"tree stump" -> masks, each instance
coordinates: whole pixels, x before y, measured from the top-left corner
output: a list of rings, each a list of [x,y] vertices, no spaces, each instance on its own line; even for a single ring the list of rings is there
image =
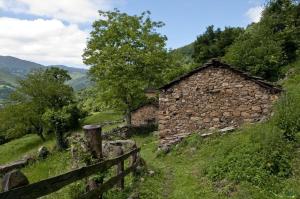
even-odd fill
[[[101,130],[101,126],[99,125],[85,125],[83,128],[85,136],[87,141],[88,147],[94,157],[99,159],[101,160],[103,159],[102,148],[102,143]]]
[[[88,150],[91,152],[92,156],[100,161],[103,160],[102,145],[102,139],[101,132],[102,130],[100,125],[86,125],[83,127],[85,138],[86,136]],[[93,180],[89,180],[88,183],[89,190],[90,189],[95,189],[97,186],[98,188],[98,183]],[[99,183],[100,184],[104,183],[103,182],[103,179],[101,179]],[[102,195],[100,195],[99,198],[102,199]]]
[[[122,162],[119,162],[117,166],[116,175],[118,175],[124,172],[124,161],[120,161]],[[123,177],[119,180],[119,181],[117,185],[120,190],[124,190],[125,185],[125,181]],[[118,156],[122,156],[124,153],[124,152],[121,146],[118,146],[116,151],[116,155]]]

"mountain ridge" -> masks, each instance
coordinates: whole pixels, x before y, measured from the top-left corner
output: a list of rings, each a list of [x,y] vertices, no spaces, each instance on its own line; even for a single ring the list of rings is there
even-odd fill
[[[25,77],[29,73],[33,70],[46,68],[49,67],[57,67],[62,69],[67,70],[72,78],[68,83],[75,91],[80,90],[85,88],[89,86],[90,82],[87,73],[88,69],[78,68],[62,65],[50,65],[46,66],[38,63],[26,60],[11,56],[4,56],[0,55],[0,103],[8,99],[9,95],[14,90],[17,85],[17,80]]]

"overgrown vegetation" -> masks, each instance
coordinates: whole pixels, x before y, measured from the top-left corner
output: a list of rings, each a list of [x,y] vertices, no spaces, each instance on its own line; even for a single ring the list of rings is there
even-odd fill
[[[293,63],[299,57],[300,33],[300,5],[298,0],[270,0],[266,5],[261,18],[260,22],[251,24],[244,30],[240,28],[230,28],[228,27],[223,30],[218,29],[214,30],[214,26],[209,26],[204,34],[199,35],[194,44],[194,50],[193,57],[195,62],[200,63],[206,62],[209,58],[222,58],[227,62],[242,70],[269,80],[275,81],[284,76],[283,66]]]
[[[0,132],[7,138],[16,138],[31,133],[36,133],[45,142],[45,138],[44,134],[54,132],[57,138],[57,144],[58,148],[62,149],[66,148],[63,139],[63,132],[72,128],[76,128],[80,122],[78,120],[81,116],[81,112],[74,103],[74,92],[72,88],[64,83],[71,79],[71,78],[65,70],[53,67],[45,70],[40,69],[32,72],[25,79],[19,80],[19,85],[12,95],[12,103],[0,110]]]
[[[158,137],[154,135],[136,135],[134,138],[142,149],[141,153],[147,164],[147,168],[154,171],[153,175],[145,174],[134,184],[128,178],[126,191],[121,193],[114,190],[106,194],[105,198],[127,198],[132,193],[138,194],[140,198],[244,198],[263,198],[267,199],[286,198],[300,198],[300,63],[299,59],[300,9],[299,1],[285,0],[271,0],[266,6],[261,21],[250,25],[246,29],[236,28],[215,29],[211,25],[206,32],[198,37],[194,44],[180,50],[169,52],[165,49],[166,38],[156,32],[156,28],[162,27],[163,23],[151,21],[149,12],[144,13],[140,16],[131,16],[117,11],[99,13],[108,20],[101,19],[96,21],[84,57],[85,63],[92,66],[90,72],[98,86],[81,92],[77,97],[77,103],[72,89],[64,83],[71,79],[65,70],[51,68],[44,71],[39,70],[28,75],[26,79],[21,81],[15,93],[15,103],[6,106],[0,112],[0,135],[9,138],[17,138],[26,134],[37,133],[42,139],[45,135],[47,141],[43,143],[36,136],[28,135],[0,146],[0,163],[6,163],[21,158],[24,154],[35,153],[37,148],[43,144],[51,148],[55,146],[55,137],[60,148],[67,148],[63,138],[65,132],[77,126],[82,113],[79,108],[90,114],[81,124],[101,124],[122,119],[120,112],[106,111],[111,108],[128,113],[144,99],[144,88],[155,87],[193,68],[195,63],[202,63],[213,57],[222,58],[238,68],[274,81],[286,75],[280,82],[285,90],[274,108],[274,116],[267,122],[243,127],[232,134],[218,135],[205,139],[195,134],[173,148],[169,154],[157,153]],[[38,161],[22,170],[34,182],[65,172],[70,169],[70,153],[67,151],[55,152],[47,159]],[[85,188],[82,184],[76,183],[59,192],[48,196],[47,198],[71,198],[81,193]],[[108,130],[119,124],[114,124],[103,127]]]
[[[228,49],[234,42],[244,31],[242,28],[225,27],[224,31],[219,28],[218,27],[215,31],[213,25],[208,27],[205,33],[199,36],[198,37],[194,44],[194,48],[193,57],[195,62],[203,64],[203,63],[212,58],[215,58],[222,57],[227,53]]]

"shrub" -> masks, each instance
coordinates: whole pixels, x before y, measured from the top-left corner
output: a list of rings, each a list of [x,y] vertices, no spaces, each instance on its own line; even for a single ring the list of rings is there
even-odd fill
[[[286,139],[291,140],[295,140],[295,134],[300,131],[300,93],[299,89],[296,88],[284,94],[279,102],[277,103],[276,112],[274,119],[276,123],[276,124],[283,132]]]
[[[85,187],[84,183],[80,181],[80,182],[73,183],[73,184],[68,187],[67,193],[70,199],[79,199],[85,191]]]
[[[286,141],[283,137],[279,129],[271,126],[273,125],[271,123],[260,125],[244,130],[242,133],[245,137],[241,139],[241,143],[233,147],[228,151],[224,150],[221,155],[218,156],[217,160],[212,162],[206,170],[210,178],[215,181],[226,179],[230,180],[236,183],[248,182],[255,186],[268,188],[270,187],[274,188],[276,183],[281,178],[286,178],[292,174],[291,160],[291,156],[293,149],[292,144]]]

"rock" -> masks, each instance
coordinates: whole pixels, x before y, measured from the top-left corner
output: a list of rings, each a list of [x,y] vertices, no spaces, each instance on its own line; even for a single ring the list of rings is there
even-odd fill
[[[135,141],[131,140],[117,140],[113,141],[104,141],[102,145],[102,151],[103,155],[105,158],[109,158],[116,157],[117,149],[118,151],[119,146],[121,146],[124,152],[125,153],[132,150],[136,145]]]
[[[229,112],[225,112],[224,111],[223,116],[228,117],[232,116],[231,115],[231,113]]]
[[[243,118],[248,118],[252,116],[247,112],[242,112],[241,115]]]
[[[159,150],[166,154],[170,152],[171,149],[170,146],[165,145],[161,147],[160,146]]]
[[[50,153],[48,149],[46,148],[48,147],[43,146],[39,148],[38,151],[38,158],[42,159],[46,159]]]
[[[213,118],[214,123],[215,122],[219,122],[221,120],[218,118]]]
[[[231,132],[235,130],[235,127],[231,126],[224,128],[219,130],[219,132],[224,133],[226,133]]]
[[[205,138],[210,136],[214,134],[215,133],[210,132],[212,133],[207,133],[201,134],[201,137]]]
[[[199,121],[201,119],[198,117],[191,117],[190,119],[193,121]]]
[[[225,93],[226,92],[228,94],[232,94],[233,92],[233,90],[231,89],[226,89]]]
[[[35,157],[32,155],[24,155],[22,159],[26,161],[27,163],[31,163],[35,161],[36,161],[36,157]]]
[[[153,170],[149,170],[148,173],[150,176],[154,176],[155,172]]]
[[[3,191],[7,191],[15,188],[25,186],[29,184],[29,182],[27,178],[21,171],[17,170],[13,170],[4,175],[2,182],[2,187]]]
[[[234,113],[232,113],[234,117],[239,117],[241,114],[241,112],[236,110],[234,111],[232,112]]]
[[[210,113],[211,118],[212,117],[216,117],[219,116],[220,113],[216,111],[214,111]]]
[[[233,87],[240,88],[244,87],[245,86],[241,84],[238,84]]]
[[[206,118],[202,121],[205,123],[208,123],[212,120],[210,118]]]
[[[154,131],[153,134],[153,136],[159,136],[159,131]]]
[[[29,156],[23,156],[25,157],[21,160],[16,161],[5,165],[0,165],[0,174],[4,174],[10,171],[24,167],[29,163],[35,161],[35,159],[33,157]]]

